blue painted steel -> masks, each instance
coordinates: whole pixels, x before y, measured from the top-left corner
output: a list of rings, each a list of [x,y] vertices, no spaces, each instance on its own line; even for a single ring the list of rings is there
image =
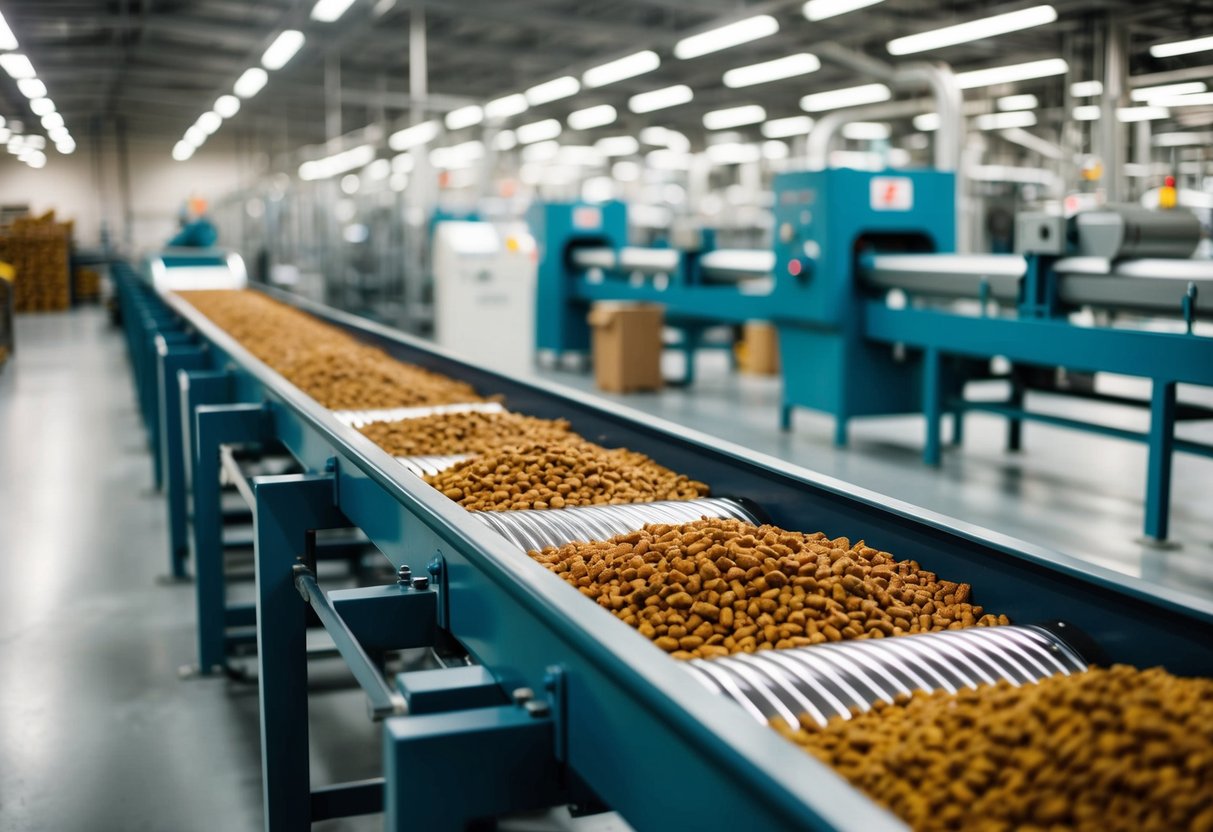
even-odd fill
[[[554,664],[563,669],[568,769],[638,827],[801,829],[900,829],[899,824],[821,765],[723,701],[690,684],[685,670],[626,625],[596,606],[402,468],[393,458],[283,381],[183,302],[172,300],[174,308],[233,367],[241,393],[268,401],[272,434],[309,470],[333,469],[333,482],[316,488],[371,539],[396,567],[406,563],[419,575],[438,554],[443,568],[438,590],[449,618],[449,630],[508,692],[522,686],[541,692]],[[946,575],[963,576],[983,605],[1027,623],[1061,615],[1096,640],[1112,660],[1147,666],[1163,663],[1176,673],[1213,674],[1213,606],[1183,593],[1157,589],[1053,552],[953,521],[666,423],[550,385],[517,381],[472,366],[380,326],[297,300],[297,304],[400,358],[506,396],[512,408],[543,417],[567,417],[575,430],[611,445],[625,445],[711,484],[717,493],[751,497],[778,525],[859,536]],[[441,766],[462,770],[465,736],[494,732],[507,715],[517,723],[520,709],[510,705],[489,720],[475,711],[385,722],[386,807],[391,821],[438,829],[416,821],[439,808],[403,802],[422,777],[442,783]],[[307,715],[282,678],[300,679],[295,659],[272,659],[261,670],[278,694],[263,698],[263,708],[272,710],[276,737]],[[302,546],[279,543],[271,560],[259,550],[259,591],[278,595]],[[698,805],[682,801],[675,807],[654,798],[653,784],[673,770],[715,798]],[[281,783],[300,783],[297,740],[287,739],[275,778],[284,802],[302,801],[307,781],[289,798]],[[476,772],[494,771],[509,755],[487,760],[492,745],[482,744]],[[508,795],[484,794],[496,813]],[[281,811],[298,818],[307,810],[293,805]],[[555,735],[545,741],[554,760]],[[284,641],[275,615],[276,643]],[[422,769],[418,748],[430,756]],[[261,587],[267,576],[278,590]]]
[[[434,591],[418,591],[402,585],[333,590],[327,595],[336,611],[361,645],[371,652],[431,646],[436,643],[437,596]]]
[[[496,679],[488,669],[482,666],[472,665],[401,673],[397,675],[396,685],[407,700],[409,714],[437,713],[494,706],[506,704],[506,698]]]
[[[185,443],[182,433],[182,398],[178,373],[205,367],[209,356],[204,348],[189,344],[172,347],[161,341],[162,348],[159,352],[159,414],[162,476],[168,510],[169,542],[169,564],[171,576],[178,579],[186,578],[186,563],[189,553]]]
[[[1145,531],[1146,536],[1156,541],[1167,540],[1171,483],[1172,453],[1175,444],[1173,428],[1175,419],[1176,399],[1176,383],[1172,381],[1162,381],[1154,379],[1151,400],[1151,418],[1148,439],[1149,454],[1148,461]]]

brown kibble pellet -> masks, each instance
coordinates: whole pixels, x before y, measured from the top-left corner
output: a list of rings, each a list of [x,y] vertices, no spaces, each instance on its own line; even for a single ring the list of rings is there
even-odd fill
[[[506,412],[492,413],[469,412],[444,414],[369,424],[358,430],[389,453],[396,456],[480,454],[507,443],[558,441],[575,437],[567,421],[544,419]]]
[[[893,556],[860,542],[845,551],[837,547],[847,539],[788,531],[772,526],[757,527],[735,520],[706,519],[681,525],[653,524],[606,541],[582,542],[531,552],[530,556],[578,588],[618,602],[602,603],[621,619],[664,623],[641,632],[651,639],[666,638],[662,649],[698,658],[855,639],[883,637],[966,626],[988,626],[1009,621],[970,605],[934,600],[946,587],[955,596],[961,584],[940,581],[913,561],[896,561]],[[915,594],[925,593],[938,620],[916,606]],[[897,593],[912,586],[907,602]],[[871,576],[881,566],[880,578]]]
[[[777,720],[771,726],[840,773],[919,832],[967,829],[1013,830],[1075,830],[1079,832],[1137,832],[1143,830],[1213,830],[1213,680],[1175,677],[1161,668],[1143,670],[1117,665],[1016,687],[1007,682],[957,692],[919,692],[891,706],[880,702],[872,711],[834,719],[824,728],[805,715],[795,727]]]

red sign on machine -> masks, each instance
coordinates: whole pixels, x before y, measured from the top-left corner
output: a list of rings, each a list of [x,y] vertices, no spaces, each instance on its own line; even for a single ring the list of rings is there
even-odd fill
[[[913,181],[907,177],[873,177],[870,182],[870,206],[872,210],[881,211],[912,211],[914,198],[913,191]]]
[[[584,206],[579,207],[574,210],[572,219],[574,228],[581,230],[597,230],[601,228],[602,222],[602,214],[600,209],[595,207]]]

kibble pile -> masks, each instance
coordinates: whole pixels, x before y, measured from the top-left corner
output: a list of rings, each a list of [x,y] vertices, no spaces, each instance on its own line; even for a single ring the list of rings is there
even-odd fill
[[[544,419],[506,412],[498,413],[467,412],[437,415],[371,424],[360,428],[361,432],[394,456],[478,454],[505,444],[557,441],[575,438],[567,421]]]
[[[321,404],[332,409],[375,409],[483,401],[468,384],[396,360],[377,348],[367,346],[339,330],[285,304],[251,291],[210,290],[178,293],[257,357]]]
[[[1213,832],[1213,680],[1174,677],[1160,668],[1142,671],[1126,666],[1114,666],[1016,688],[1006,682],[956,694],[919,692],[905,702],[882,706],[848,720],[837,718],[822,728],[806,716],[795,730],[780,721],[774,726],[921,832],[937,830],[1057,830],[1147,832]]]
[[[575,439],[561,442],[534,442],[500,447],[426,478],[427,482],[469,510],[555,509],[576,506],[696,499],[708,494],[709,487],[661,466],[643,454],[624,449],[607,449],[584,440]]]
[[[655,524],[604,541],[572,543],[529,553],[535,559],[676,657],[686,659],[845,640],[1010,623],[1006,616],[995,616],[970,602],[971,586],[940,579],[911,560],[897,561],[893,555],[844,538],[787,531],[768,525],[758,527],[736,520],[706,519],[682,525]]]

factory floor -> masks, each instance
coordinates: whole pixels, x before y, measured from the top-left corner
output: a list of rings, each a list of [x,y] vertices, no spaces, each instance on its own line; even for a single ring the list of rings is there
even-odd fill
[[[18,318],[16,356],[0,372],[0,759],[0,828],[3,832],[252,830],[262,827],[256,687],[220,678],[180,678],[178,670],[195,656],[193,586],[158,582],[167,569],[164,500],[153,491],[150,459],[135,407],[123,342],[99,310]],[[829,420],[799,413],[793,433],[776,429],[777,381],[731,375],[720,355],[704,355],[695,387],[610,399],[868,488],[1132,574],[1213,597],[1213,513],[1208,502],[1213,462],[1177,456],[1172,528],[1183,549],[1160,551],[1139,546],[1145,455],[1142,446],[1034,425],[1026,427],[1024,453],[1005,454],[999,420],[972,416],[963,451],[948,451],[938,472],[920,464],[921,421],[913,418],[856,422],[850,449],[833,448]],[[378,744],[360,692],[344,688],[312,697],[312,770],[315,783],[374,775],[378,766]],[[377,829],[378,818],[316,824],[321,831]],[[553,372],[547,376],[589,390],[593,381],[585,375]],[[1140,427],[1141,414],[1112,412],[1109,418]],[[1185,435],[1213,440],[1207,425],[1184,429]],[[1056,401],[1059,412],[1084,406]]]

